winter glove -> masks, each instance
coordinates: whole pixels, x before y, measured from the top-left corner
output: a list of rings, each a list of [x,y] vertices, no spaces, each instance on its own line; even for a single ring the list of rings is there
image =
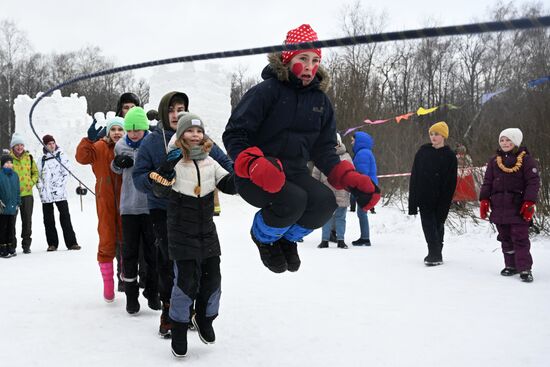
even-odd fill
[[[149,173],[149,178],[152,184],[152,190],[154,195],[161,198],[166,198],[169,194],[172,186],[175,181],[175,172],[174,168],[179,161],[183,156],[180,149],[175,149],[170,152],[167,156],[165,161],[159,166],[157,170]]]
[[[535,203],[531,201],[524,201],[521,207],[520,212],[520,213],[525,221],[530,222],[532,219],[535,212]]]
[[[76,194],[78,195],[82,195],[80,196],[86,195],[88,190],[86,188],[82,187],[80,187],[80,186],[76,188]]]
[[[490,202],[488,199],[484,199],[480,201],[480,218],[482,219],[486,219],[490,209]]]
[[[331,171],[328,177],[328,181],[335,189],[339,190],[346,189],[356,196],[357,201],[365,212],[374,207],[380,199],[380,190],[367,175],[363,175],[355,170],[353,164],[348,161],[340,161]],[[359,201],[358,193],[363,193],[362,202]],[[368,199],[368,203],[364,201]],[[368,194],[369,196],[364,196]]]
[[[127,155],[117,155],[114,159],[114,163],[117,167],[122,168],[129,168],[133,166],[134,162],[133,158]]]
[[[98,140],[106,134],[105,129],[105,127],[95,128],[97,122],[95,118],[87,131],[87,135],[88,139],[94,142]]]
[[[237,157],[234,164],[235,174],[240,177],[245,178],[249,178],[253,183],[261,188],[265,191],[271,193],[278,193],[284,185],[286,179],[281,162],[278,158],[264,156],[263,152],[257,147],[250,147],[240,153]]]

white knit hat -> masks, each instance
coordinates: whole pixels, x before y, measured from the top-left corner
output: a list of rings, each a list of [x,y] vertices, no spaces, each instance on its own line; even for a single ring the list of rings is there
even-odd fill
[[[10,148],[18,144],[25,144],[23,136],[19,133],[15,132],[12,136],[11,142],[10,144]]]
[[[518,148],[521,144],[523,137],[522,131],[518,128],[507,128],[500,133],[499,137],[499,141],[500,143],[500,139],[504,136],[511,140],[513,144]]]

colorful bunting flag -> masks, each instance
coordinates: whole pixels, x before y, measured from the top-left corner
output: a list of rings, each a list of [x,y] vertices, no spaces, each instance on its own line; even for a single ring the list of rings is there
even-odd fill
[[[401,120],[407,120],[416,113],[413,112],[412,112],[398,116],[395,117],[396,122],[399,123],[400,123]]]
[[[438,106],[436,107],[431,108],[427,109],[422,108],[424,107],[419,107],[416,113],[417,113],[418,116],[426,115],[431,113],[435,111],[440,107]]]

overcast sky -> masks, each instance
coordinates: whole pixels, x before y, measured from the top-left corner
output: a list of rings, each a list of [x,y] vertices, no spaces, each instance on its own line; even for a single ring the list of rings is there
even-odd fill
[[[0,19],[12,19],[25,32],[35,51],[46,53],[54,51],[62,52],[76,50],[86,45],[99,46],[105,55],[114,60],[117,66],[152,60],[209,52],[230,50],[280,44],[284,39],[287,31],[304,23],[310,23],[322,39],[342,37],[341,18],[343,6],[353,4],[354,0],[288,0],[266,1],[244,0],[181,0],[177,1],[157,0],[90,0],[86,1],[70,0],[1,0]],[[385,31],[390,31],[424,27],[428,24],[451,25],[487,20],[487,9],[494,6],[497,0],[467,0],[453,1],[431,0],[386,0],[382,1],[360,1],[362,7],[376,14],[385,13]],[[255,74],[264,63],[265,56],[247,56],[226,61],[222,64],[229,69],[241,65]],[[541,0],[542,4],[548,9],[550,0]],[[529,2],[522,0],[514,0],[519,5]],[[148,75],[146,70],[139,75]]]

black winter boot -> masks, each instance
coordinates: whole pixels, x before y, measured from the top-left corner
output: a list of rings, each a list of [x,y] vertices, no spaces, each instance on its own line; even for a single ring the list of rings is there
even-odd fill
[[[366,239],[360,238],[358,240],[354,241],[352,241],[352,245],[355,246],[371,246],[371,244],[370,239]]]
[[[346,243],[345,244],[344,240],[338,240],[337,243],[337,247],[343,249],[348,249],[348,247]]]
[[[140,309],[140,305],[138,300],[139,296],[139,286],[136,280],[131,282],[125,282],[126,306],[126,311],[130,314],[134,314],[138,313]]]
[[[188,323],[177,322],[172,323],[171,335],[172,333],[171,347],[173,355],[178,358],[182,358],[186,356],[188,347],[187,338]]]
[[[324,240],[316,247],[321,248],[328,248],[329,246],[329,245],[328,241],[324,241]]]
[[[527,270],[525,271],[521,271],[520,273],[520,277],[523,282],[529,282],[527,283],[533,282],[534,278],[533,278],[531,270]]]
[[[209,317],[199,317],[195,314],[192,318],[192,322],[202,342],[206,344],[215,344],[215,333],[212,325],[213,321],[217,316]]]
[[[262,262],[267,268],[273,272],[277,273],[281,273],[287,270],[288,267],[286,258],[278,242],[271,243],[265,244],[256,239],[251,230],[250,234],[253,241],[257,246],[259,251]]]
[[[298,271],[301,264],[301,261],[298,254],[297,247],[297,243],[288,240],[284,238],[277,241],[279,243],[287,262],[287,271],[294,272]]]
[[[166,302],[163,302],[162,306],[162,310],[160,318],[159,335],[164,338],[170,338],[171,336],[172,322],[169,316],[169,313],[170,303]]]
[[[518,273],[516,268],[511,267],[505,267],[505,268],[501,270],[500,274],[503,276],[512,276]]]
[[[8,245],[6,244],[0,244],[0,257],[5,258],[9,257],[8,254]]]
[[[161,308],[161,304],[158,291],[154,290],[152,290],[149,288],[145,288],[143,292],[143,296],[148,300],[148,307],[153,310],[160,310]]]

